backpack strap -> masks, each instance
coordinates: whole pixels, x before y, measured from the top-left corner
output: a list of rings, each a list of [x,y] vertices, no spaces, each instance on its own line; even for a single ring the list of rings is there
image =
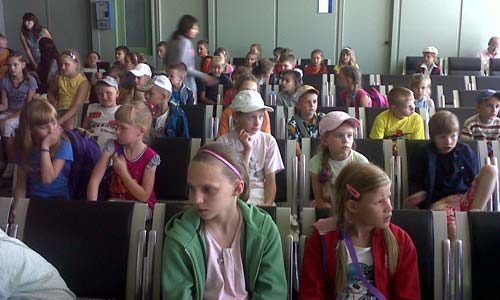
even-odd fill
[[[322,256],[322,260],[323,270],[325,275],[325,279],[327,287],[328,290],[332,290],[333,286],[330,280],[328,268],[328,255],[327,246],[326,242],[325,235],[320,235],[321,246]]]
[[[310,136],[309,132],[308,132],[303,123],[303,121],[302,119],[297,117],[294,115],[292,118],[294,119],[296,123],[300,133],[303,138],[309,138]]]

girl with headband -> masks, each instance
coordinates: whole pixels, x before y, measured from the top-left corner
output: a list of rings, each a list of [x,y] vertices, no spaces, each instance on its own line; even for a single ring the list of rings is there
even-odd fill
[[[314,229],[306,244],[300,283],[300,299],[377,299],[381,300],[398,299],[420,299],[420,291],[417,252],[409,235],[399,227],[391,223],[392,210],[391,201],[391,182],[387,175],[379,168],[372,164],[353,162],[341,170],[335,182],[335,197],[333,213],[336,218],[331,218],[327,221],[321,220],[314,225]]]
[[[193,207],[173,217],[166,226],[164,244],[162,286],[164,299],[287,299],[287,288],[281,242],[277,227],[269,215],[256,206],[246,204],[249,194],[249,178],[247,166],[240,153],[224,144],[212,143],[201,148],[189,165],[187,180]]]

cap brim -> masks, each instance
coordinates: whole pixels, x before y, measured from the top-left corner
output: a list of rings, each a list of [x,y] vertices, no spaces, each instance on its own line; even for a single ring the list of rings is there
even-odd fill
[[[139,77],[146,75],[146,74],[143,73],[137,70],[130,70],[130,71],[134,76]]]
[[[239,112],[247,113],[257,111],[263,109],[269,112],[274,112],[274,109],[270,107],[263,105],[265,106],[248,106],[240,109],[238,108],[233,108],[234,111]]]

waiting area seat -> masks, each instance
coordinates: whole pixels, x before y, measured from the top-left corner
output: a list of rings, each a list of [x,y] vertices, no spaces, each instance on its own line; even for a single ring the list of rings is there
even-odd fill
[[[447,75],[467,75],[482,76],[483,74],[481,67],[481,59],[476,57],[448,57],[447,62]]]

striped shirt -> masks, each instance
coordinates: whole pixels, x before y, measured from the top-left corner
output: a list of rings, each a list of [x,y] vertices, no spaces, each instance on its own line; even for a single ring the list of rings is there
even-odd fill
[[[492,122],[488,123],[483,123],[480,119],[478,113],[465,121],[461,134],[461,139],[478,140],[482,140],[491,141],[500,139],[500,118],[496,117]]]

